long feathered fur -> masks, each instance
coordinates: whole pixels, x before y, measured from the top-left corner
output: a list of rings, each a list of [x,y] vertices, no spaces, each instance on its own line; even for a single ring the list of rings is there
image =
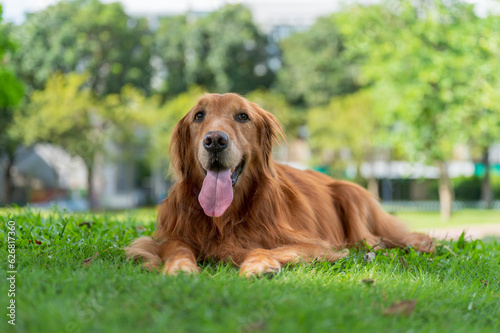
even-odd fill
[[[180,242],[189,248],[198,260],[209,259],[231,261],[239,266],[253,249],[274,249],[289,245],[316,246],[334,250],[329,257],[323,259],[333,261],[341,257],[335,250],[364,240],[370,245],[380,244],[389,247],[403,247],[409,245],[423,251],[433,251],[432,240],[427,235],[410,233],[397,218],[384,212],[376,200],[369,192],[357,185],[344,181],[338,181],[314,171],[301,171],[275,162],[272,158],[273,145],[284,134],[276,118],[253,103],[244,100],[246,106],[251,108],[258,140],[249,148],[252,159],[248,163],[235,188],[233,202],[222,217],[216,218],[206,216],[197,199],[204,176],[197,163],[190,124],[193,110],[178,123],[173,132],[170,148],[171,165],[176,179],[168,197],[162,204],[159,211],[156,230],[152,238],[142,237],[133,242],[126,250],[128,256],[133,258],[142,257],[149,268],[155,268],[168,259],[162,256],[162,247],[171,242]],[[224,107],[224,96],[231,99],[243,99],[235,94],[222,95],[205,97],[206,103],[219,103],[216,107]]]

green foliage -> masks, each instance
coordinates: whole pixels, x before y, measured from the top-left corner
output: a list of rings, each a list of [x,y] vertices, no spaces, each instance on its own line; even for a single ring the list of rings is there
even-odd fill
[[[152,109],[149,118],[151,122],[150,133],[150,160],[157,163],[159,162],[168,160],[168,148],[170,144],[171,134],[175,126],[180,120],[191,108],[195,106],[197,101],[205,91],[201,88],[197,86],[191,86],[188,91],[179,94],[174,98],[161,105],[157,105],[157,107]]]
[[[379,5],[365,7],[359,6],[353,7],[339,15],[341,30],[347,39],[346,47],[363,56],[363,79],[366,84],[371,84],[376,100],[379,118],[394,128],[390,135],[394,141],[403,144],[410,158],[417,159],[425,158],[432,162],[448,160],[451,156],[453,145],[457,142],[465,142],[471,133],[478,129],[474,126],[464,127],[463,124],[468,114],[466,105],[477,105],[475,99],[484,97],[478,87],[488,80],[488,76],[484,76],[485,67],[491,67],[491,63],[485,65],[478,60],[478,53],[484,52],[480,44],[482,39],[481,19],[474,14],[472,6],[456,1],[446,2],[437,0],[429,3],[414,3],[410,1],[386,1]],[[496,50],[496,36],[492,43]]]
[[[17,105],[21,99],[24,91],[22,83],[18,79],[13,73],[5,68],[0,68],[0,108],[4,109],[8,107]],[[2,124],[7,124],[8,122],[2,121]]]
[[[454,186],[455,192],[455,199],[457,200],[472,201],[476,201],[481,199],[481,189],[482,181],[480,177],[476,176],[468,177],[462,176],[453,179]]]
[[[12,37],[9,28],[2,23],[2,15],[3,11],[1,3],[0,5],[0,83],[0,109],[4,109],[10,106],[14,106],[18,104],[23,94],[23,87],[13,72],[11,57],[16,48],[16,46],[12,40]],[[4,113],[2,110],[2,125],[9,123],[3,119]],[[4,128],[0,128],[3,132]]]
[[[104,142],[103,132],[104,124],[100,116],[98,107],[92,97],[90,89],[84,86],[89,76],[74,74],[65,75],[58,73],[48,79],[45,89],[33,92],[29,103],[15,119],[15,125],[13,129],[14,135],[22,139],[25,144],[30,145],[39,142],[49,142],[62,147],[73,155],[82,157],[87,166],[92,166],[94,157],[97,151],[101,150]]]
[[[266,63],[268,56],[265,48],[267,44],[266,34],[261,33],[252,20],[251,12],[240,4],[235,5],[227,5],[203,17],[181,16],[161,19],[158,31],[155,36],[155,52],[163,67],[166,72],[165,85],[162,90],[167,97],[171,97],[180,92],[185,91],[192,85],[199,85],[205,87],[211,92],[235,92],[244,94],[259,87],[269,87],[275,75],[268,68]]]
[[[307,123],[311,133],[310,143],[313,149],[317,149],[321,154],[330,152],[347,147],[352,153],[352,158],[356,163],[360,163],[364,160],[370,160],[372,155],[377,134],[380,128],[379,122],[374,113],[373,106],[373,98],[369,90],[361,90],[357,92],[347,95],[341,97],[333,98],[327,106],[309,109],[307,115]],[[318,161],[321,162],[331,162],[329,161]]]
[[[139,265],[125,260],[123,247],[137,237],[151,234],[154,228],[155,212],[111,214],[69,214],[57,211],[40,213],[32,210],[15,208],[1,211],[0,241],[3,248],[7,238],[7,221],[15,220],[17,229],[16,252],[17,284],[16,293],[17,317],[15,331],[32,332],[58,332],[67,330],[100,332],[159,332],[168,327],[168,332],[225,332],[245,331],[280,332],[364,332],[374,330],[388,332],[415,331],[492,332],[499,326],[500,310],[498,306],[500,285],[500,243],[494,242],[471,241],[465,238],[438,243],[436,254],[423,254],[410,250],[378,250],[373,261],[365,262],[366,249],[353,249],[348,257],[334,264],[322,263],[285,267],[275,278],[249,280],[238,277],[237,268],[227,263],[204,262],[201,275],[168,277],[142,270]],[[415,309],[408,317],[400,314],[383,314],[391,305],[404,300],[418,300]],[[0,324],[0,331],[13,331],[4,319]],[[7,280],[1,279],[0,288],[8,290]],[[1,251],[1,259],[7,263],[7,251]],[[373,284],[364,283],[365,279],[373,279]]]
[[[144,96],[142,91],[130,85],[123,87],[120,93],[107,95],[105,99],[98,101],[93,96],[88,84],[88,74],[65,74],[58,73],[48,79],[45,89],[33,91],[29,102],[15,120],[13,133],[27,145],[31,145],[38,142],[49,142],[62,147],[71,154],[83,158],[88,167],[92,168],[96,153],[106,153],[108,158],[114,158],[103,145],[112,143],[120,147],[132,147],[136,145],[146,145],[150,137],[145,128],[157,123],[161,117],[159,96],[148,97]],[[121,160],[134,158],[134,149],[118,150]]]
[[[189,85],[185,74],[186,70],[186,45],[188,30],[188,19],[185,15],[179,16],[161,18],[159,22],[159,27],[155,33],[153,45],[153,54],[158,57],[158,60],[166,72],[164,75],[164,81],[158,89],[166,95],[172,97],[186,90]]]
[[[449,219],[453,195],[446,164],[453,156],[453,148],[458,142],[479,141],[487,142],[486,147],[493,142],[492,133],[497,134],[500,115],[500,109],[492,100],[496,99],[494,91],[498,87],[499,77],[490,73],[497,72],[500,35],[496,18],[483,19],[476,16],[472,5],[457,0],[450,1],[438,0],[423,2],[387,0],[372,6],[353,6],[338,14],[338,22],[346,47],[354,58],[361,59],[361,83],[370,86],[373,93],[377,117],[388,130],[388,137],[393,144],[402,147],[408,159],[427,162],[439,166],[440,172],[439,195],[443,220]],[[491,41],[486,43],[483,30]]]
[[[491,15],[483,19],[475,20],[469,29],[476,36],[477,40],[471,41],[470,49],[466,50],[469,63],[468,73],[470,88],[470,97],[463,106],[464,113],[462,122],[469,125],[466,131],[467,137],[472,146],[483,150],[488,147],[500,137],[500,77],[494,73],[500,73],[500,64],[498,60],[500,53],[500,16],[495,16]]]
[[[493,197],[496,198],[500,198],[500,175],[496,174],[492,174],[494,175],[491,175],[491,180],[493,191]]]
[[[101,107],[102,117],[109,122],[108,126],[113,126],[115,133],[114,140],[118,143],[130,142],[132,137],[136,136],[140,137],[147,136],[143,131],[145,126],[152,126],[157,121],[159,116],[157,110],[161,104],[159,96],[154,95],[149,97],[145,96],[142,90],[136,88],[131,85],[125,85],[119,93],[107,95],[105,99],[100,103]]]
[[[259,105],[260,107],[276,116],[286,133],[291,136],[297,137],[299,128],[304,122],[302,113],[288,103],[285,95],[279,94],[269,90],[258,89],[245,95],[245,98]]]
[[[14,111],[12,107],[17,105],[20,101],[24,93],[22,84],[13,71],[11,60],[12,54],[15,50],[15,45],[12,40],[9,29],[2,23],[2,7],[0,3],[0,89],[0,155],[3,154],[5,149],[10,145],[7,130],[11,124]]]
[[[357,64],[351,60],[345,52],[344,39],[337,26],[336,19],[334,15],[327,17],[319,18],[311,28],[305,32],[293,34],[281,43],[283,55],[283,66],[278,75],[278,88],[292,103],[309,107],[327,104],[332,97],[352,92],[358,88],[356,81],[359,74]]]
[[[16,29],[17,40],[22,51],[17,58],[18,72],[26,84],[33,89],[42,89],[47,79],[54,73],[85,72],[89,74],[87,82],[93,94],[102,95],[110,93],[118,93],[127,83],[149,92],[152,72],[150,66],[151,38],[146,18],[131,18],[124,11],[122,5],[118,3],[104,4],[97,0],[79,0],[71,1],[65,0],[50,6],[44,10],[27,15],[26,21]]]

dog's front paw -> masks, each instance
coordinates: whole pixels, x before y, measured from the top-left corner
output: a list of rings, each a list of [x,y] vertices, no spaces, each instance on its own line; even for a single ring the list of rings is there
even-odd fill
[[[192,260],[188,258],[175,258],[177,259],[172,259],[166,262],[163,270],[163,274],[168,275],[177,275],[178,273],[197,274],[200,272],[200,268],[198,267],[197,263]]]
[[[269,256],[263,255],[254,255],[244,260],[240,268],[239,276],[248,277],[262,277],[268,275],[273,275],[281,270],[281,266],[279,262],[275,259]]]

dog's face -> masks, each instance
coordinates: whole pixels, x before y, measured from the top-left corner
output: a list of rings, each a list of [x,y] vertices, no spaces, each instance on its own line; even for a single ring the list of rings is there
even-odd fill
[[[238,189],[240,178],[251,177],[255,174],[255,170],[267,171],[271,168],[270,161],[273,144],[277,137],[282,134],[282,130],[276,118],[256,105],[236,94],[208,94],[199,99],[197,104],[177,125],[173,132],[170,150],[172,165],[177,173],[177,177],[202,182],[199,201],[207,215],[217,217],[222,215],[233,201],[233,189]]]

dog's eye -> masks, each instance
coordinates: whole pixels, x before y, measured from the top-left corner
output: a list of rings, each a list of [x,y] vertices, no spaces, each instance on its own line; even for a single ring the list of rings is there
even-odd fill
[[[196,122],[200,122],[204,119],[205,115],[206,114],[202,111],[199,112],[195,115],[194,120]]]
[[[247,122],[249,119],[248,115],[245,113],[241,113],[236,116],[236,121],[241,122]]]

